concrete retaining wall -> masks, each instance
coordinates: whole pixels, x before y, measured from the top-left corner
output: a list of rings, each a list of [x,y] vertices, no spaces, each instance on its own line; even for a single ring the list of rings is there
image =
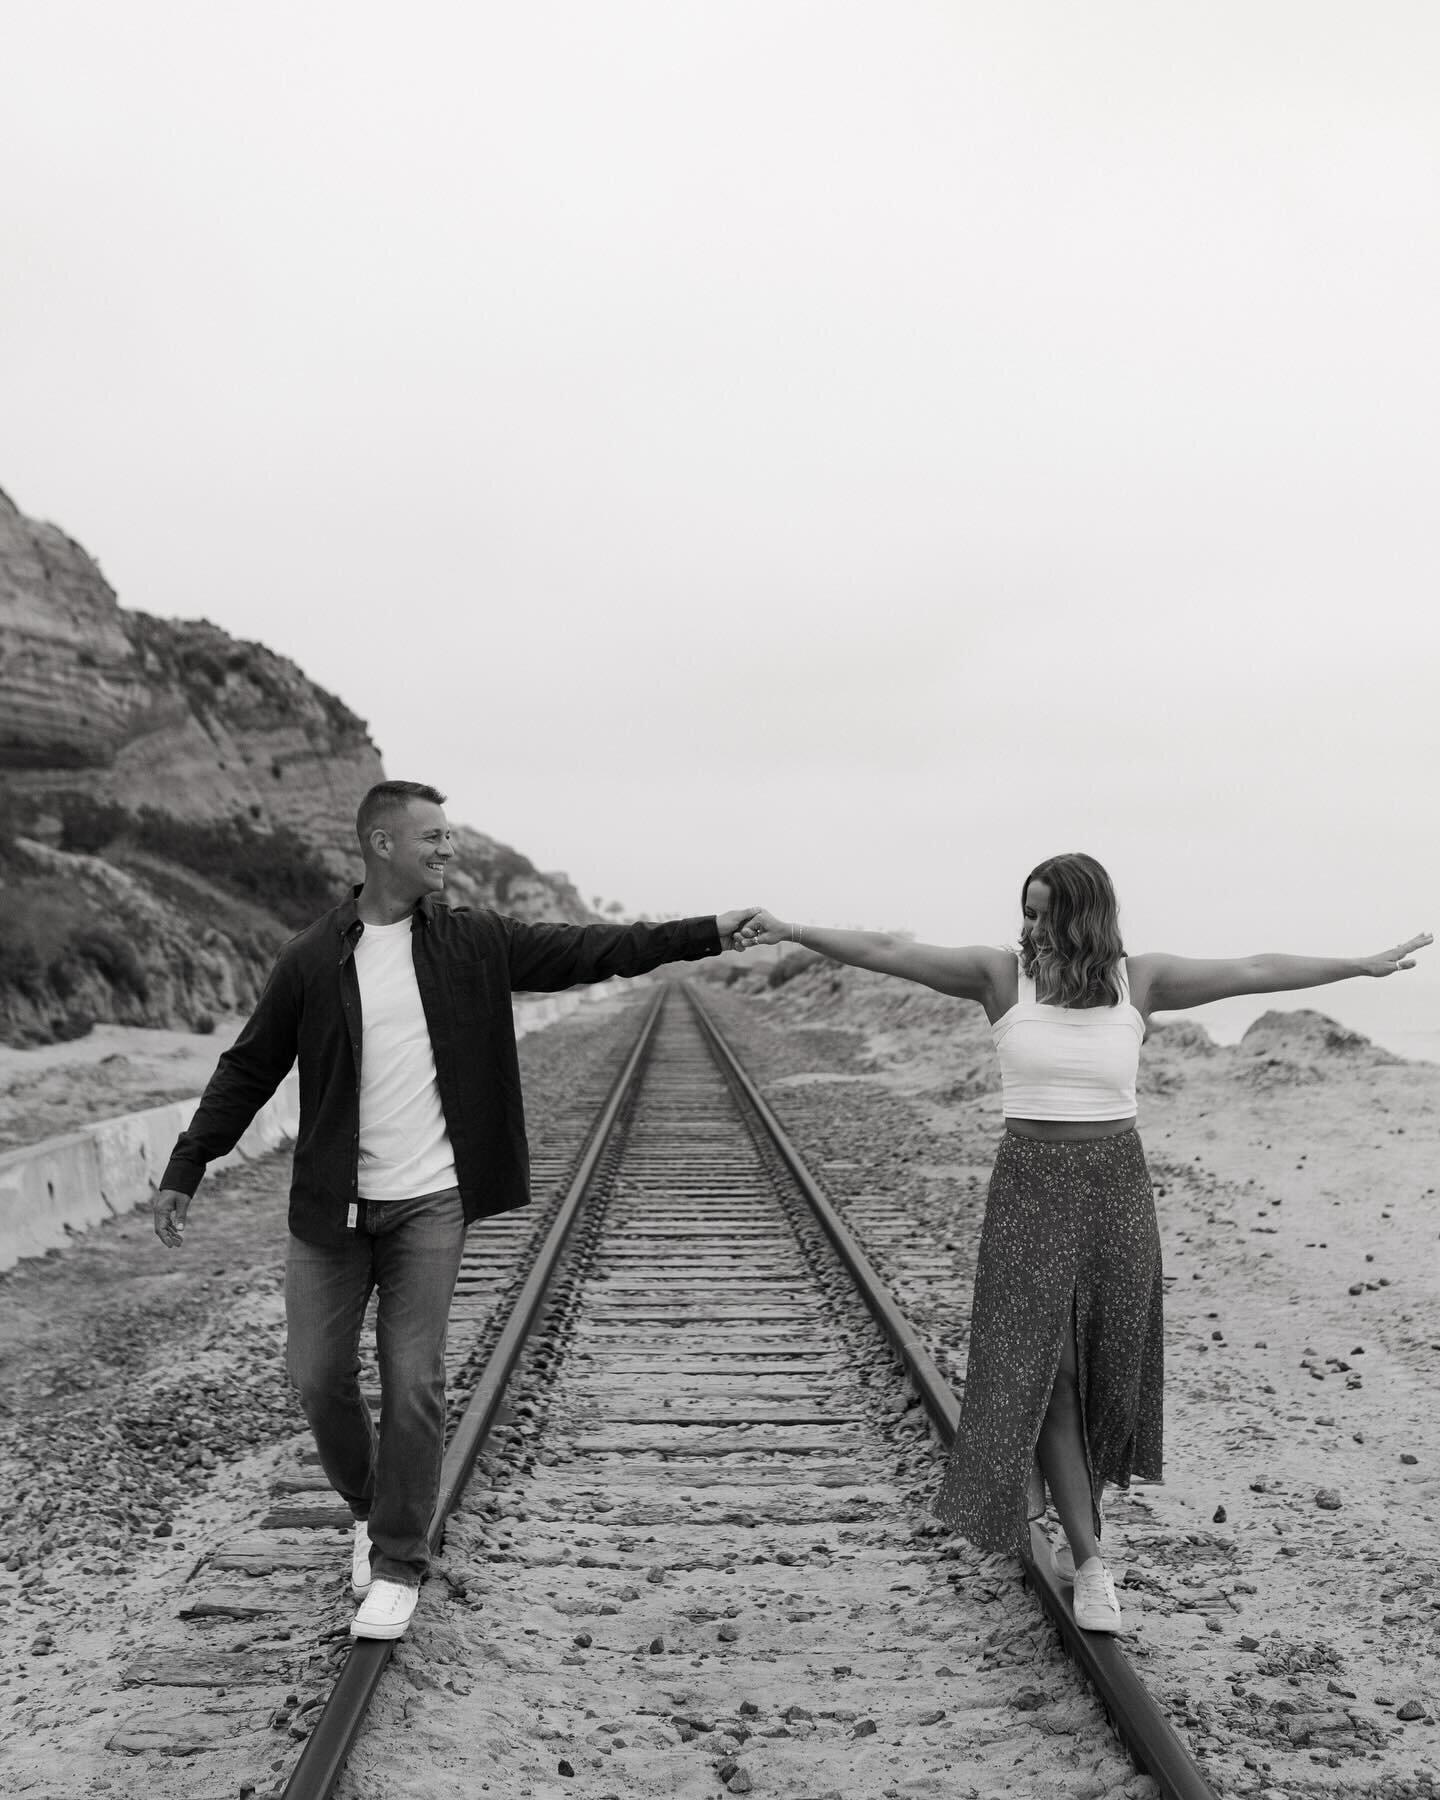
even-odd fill
[[[64,1246],[73,1235],[150,1202],[178,1136],[193,1116],[198,1096],[101,1121],[75,1132],[0,1154],[0,1273],[22,1260]],[[234,1151],[209,1165],[211,1172],[264,1155],[294,1139],[298,1120],[298,1075],[293,1070],[249,1128]],[[589,1004],[610,998],[633,984],[617,982],[515,1000],[516,1036],[523,1036]]]

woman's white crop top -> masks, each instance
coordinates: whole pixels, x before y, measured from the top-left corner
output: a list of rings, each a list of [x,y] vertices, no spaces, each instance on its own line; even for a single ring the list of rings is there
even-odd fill
[[[1139,1049],[1146,1029],[1143,1018],[1131,1003],[1126,963],[1123,957],[1115,967],[1124,999],[1111,1007],[1069,1008],[1037,1002],[1034,982],[1019,963],[1019,999],[991,1028],[1001,1067],[1004,1115],[1008,1118],[1060,1121],[1101,1121],[1135,1117]]]

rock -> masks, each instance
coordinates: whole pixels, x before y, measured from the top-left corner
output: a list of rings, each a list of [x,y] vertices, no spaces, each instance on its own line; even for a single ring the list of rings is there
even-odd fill
[[[561,1759],[558,1763],[557,1768],[557,1772],[563,1777],[569,1778],[574,1776],[575,1772],[571,1763],[565,1759]]]
[[[855,1738],[860,1738],[874,1735],[878,1728],[875,1721],[870,1718],[858,1720],[853,1727],[850,1735]]]
[[[1399,1459],[1401,1464],[1409,1466],[1418,1466],[1418,1457],[1410,1453],[1401,1453]]]
[[[1219,1505],[1212,1516],[1212,1522],[1218,1524],[1223,1524],[1227,1522],[1227,1514],[1226,1509],[1223,1505]]]
[[[587,1630],[578,1634],[574,1637],[573,1642],[577,1647],[582,1649],[591,1647],[593,1643],[593,1636]]]
[[[650,1642],[647,1648],[650,1655],[656,1655],[663,1654],[665,1650],[665,1644],[663,1636],[657,1635]]]
[[[720,1642],[729,1643],[738,1642],[740,1635],[739,1627],[728,1621],[720,1626],[717,1633],[717,1637]],[[742,1711],[746,1710],[742,1704]]]
[[[1240,1039],[1239,1049],[1252,1057],[1315,1062],[1340,1061],[1368,1064],[1388,1064],[1402,1060],[1374,1045],[1371,1040],[1312,1008],[1290,1011],[1270,1010],[1253,1022]]]
[[[1315,1501],[1316,1506],[1323,1510],[1332,1511],[1341,1510],[1342,1502],[1338,1491],[1331,1488],[1322,1488],[1316,1491]]]
[[[1396,1718],[1402,1721],[1411,1721],[1420,1719],[1425,1716],[1426,1708],[1419,1700],[1413,1698],[1404,1702],[1396,1711]]]
[[[729,1792],[738,1794],[749,1793],[753,1787],[752,1776],[742,1767],[735,1772],[726,1785]]]
[[[932,1726],[941,1722],[946,1718],[946,1711],[942,1709],[934,1709],[923,1714],[916,1720],[916,1724],[922,1728]]]

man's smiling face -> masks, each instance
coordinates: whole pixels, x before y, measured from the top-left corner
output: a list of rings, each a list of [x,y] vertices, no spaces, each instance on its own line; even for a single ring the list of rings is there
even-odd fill
[[[444,890],[446,866],[454,853],[451,833],[442,806],[417,798],[395,813],[384,828],[389,847],[388,876],[391,886],[417,900],[427,893],[438,893]]]

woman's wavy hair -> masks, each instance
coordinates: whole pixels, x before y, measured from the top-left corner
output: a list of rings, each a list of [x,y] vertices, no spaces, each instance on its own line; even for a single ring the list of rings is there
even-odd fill
[[[1022,912],[1031,882],[1044,882],[1050,890],[1050,908],[1040,929],[1021,932],[1021,959],[1026,976],[1035,978],[1036,992],[1046,1004],[1082,1008],[1120,1004],[1122,995],[1116,964],[1125,953],[1119,926],[1117,897],[1107,872],[1099,862],[1085,853],[1075,852],[1049,857],[1030,872],[1021,887]]]

